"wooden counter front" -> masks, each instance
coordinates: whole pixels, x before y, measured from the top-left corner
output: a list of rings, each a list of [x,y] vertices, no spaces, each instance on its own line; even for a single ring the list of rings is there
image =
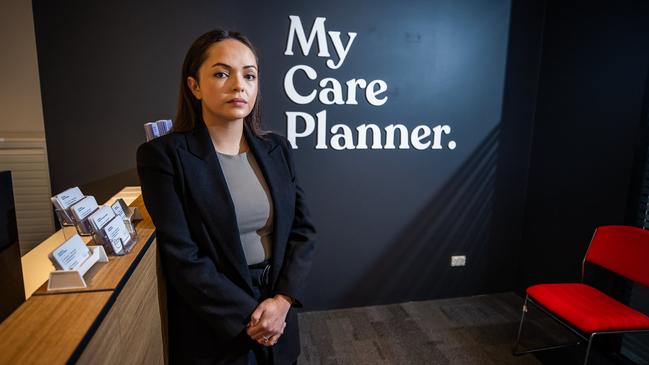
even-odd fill
[[[122,256],[109,256],[109,262],[96,267],[86,277],[89,287],[82,290],[47,292],[46,283],[34,293],[31,297],[0,325],[0,364],[65,364],[80,363],[123,364],[128,363],[165,364],[163,334],[159,301],[155,233],[153,225],[140,196],[130,205],[139,208],[144,219],[136,225],[138,240],[129,254]]]

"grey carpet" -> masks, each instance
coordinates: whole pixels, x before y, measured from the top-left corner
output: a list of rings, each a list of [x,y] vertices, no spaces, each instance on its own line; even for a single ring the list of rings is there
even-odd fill
[[[527,355],[516,357],[510,354],[521,314],[522,298],[512,293],[468,297],[314,312],[301,313],[299,317],[302,352],[298,364],[303,365],[316,364],[320,365],[407,364],[478,364],[482,365],[533,364],[578,364],[582,361],[583,349],[573,348],[550,352],[541,356]],[[524,331],[522,345],[527,346],[537,346],[572,341],[576,338],[537,310],[530,310]],[[591,364],[611,364],[611,360],[601,359],[596,356]]]

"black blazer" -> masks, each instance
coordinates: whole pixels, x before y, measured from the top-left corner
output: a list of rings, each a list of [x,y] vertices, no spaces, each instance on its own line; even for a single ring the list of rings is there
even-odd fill
[[[167,283],[167,301],[170,363],[187,364],[203,363],[208,364],[229,363],[246,364],[248,352],[253,341],[247,336],[245,326],[258,303],[253,296],[250,277],[240,240],[233,203],[206,125],[200,119],[193,131],[168,134],[141,145],[137,152],[137,166],[145,204],[155,226],[162,267]],[[293,307],[301,306],[305,284],[314,248],[315,230],[310,220],[303,193],[297,181],[290,147],[284,137],[271,133],[257,138],[246,125],[244,129],[249,147],[262,171],[271,192],[274,210],[274,220],[271,283],[273,292],[288,295],[296,301]],[[275,364],[290,364],[296,360],[300,351],[297,316],[292,307],[288,312],[286,330],[272,350]]]

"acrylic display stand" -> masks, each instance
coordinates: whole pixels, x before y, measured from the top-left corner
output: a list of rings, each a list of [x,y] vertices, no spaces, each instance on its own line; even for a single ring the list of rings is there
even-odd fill
[[[102,245],[109,254],[117,256],[121,256],[125,255],[130,252],[134,245],[137,241],[137,233],[131,219],[127,218],[128,219],[123,219],[124,224],[126,227],[129,234],[129,239],[125,241],[119,238],[121,244],[122,250],[120,251],[115,251],[114,247],[115,247],[106,233],[103,229],[101,229],[93,233],[92,236],[95,243]],[[129,217],[133,217],[133,211],[129,209]],[[118,215],[115,219],[119,219]]]
[[[52,271],[49,276],[48,291],[78,289],[88,287],[84,278],[84,276],[89,269],[98,262],[108,262],[108,258],[104,249],[102,246],[87,246],[92,250],[92,254],[83,262],[77,266],[74,270],[60,270]]]
[[[62,228],[71,227],[75,227],[76,231],[80,236],[91,236],[93,233],[93,229],[89,222],[88,223],[87,217],[81,221],[77,220],[66,210],[55,209],[55,213],[57,217]],[[67,240],[69,230],[64,230],[64,235]],[[94,211],[87,216],[89,217]]]
[[[55,213],[61,226],[64,237],[66,240],[77,234],[81,236],[91,236],[96,244],[103,246],[103,252],[112,255],[122,256],[130,252],[137,240],[137,233],[134,227],[134,222],[142,220],[142,215],[137,207],[128,207],[122,199],[118,199],[121,201],[121,207],[126,216],[123,220],[129,234],[130,239],[120,239],[120,242],[111,241],[103,229],[96,230],[87,218],[99,209],[99,207],[89,214],[83,220],[77,220],[68,209],[57,209],[55,206]],[[69,274],[56,274],[64,276]],[[120,245],[122,249],[119,249]]]
[[[71,217],[66,210],[62,210],[55,208],[55,212],[61,226],[73,226],[73,222]]]

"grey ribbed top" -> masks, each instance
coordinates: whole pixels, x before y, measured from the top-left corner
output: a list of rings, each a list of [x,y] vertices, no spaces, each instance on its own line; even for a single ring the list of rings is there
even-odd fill
[[[217,151],[217,155],[227,183],[235,208],[236,217],[241,241],[246,260],[248,265],[259,263],[271,257],[271,236],[273,227],[272,200],[270,192],[263,175],[252,153],[246,152],[236,155],[227,155]]]

